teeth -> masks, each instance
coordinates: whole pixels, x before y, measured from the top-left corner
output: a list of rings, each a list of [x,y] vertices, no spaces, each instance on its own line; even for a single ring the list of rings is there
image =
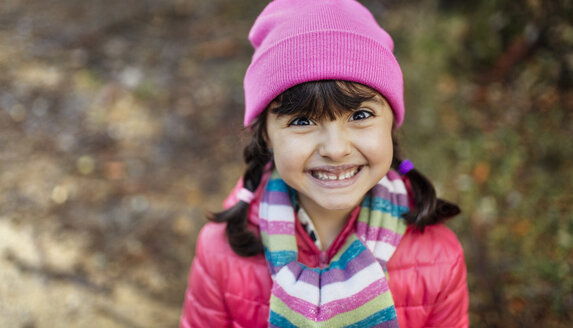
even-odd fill
[[[323,172],[317,171],[313,171],[312,174],[314,177],[319,179],[320,180],[341,180],[348,179],[354,176],[358,171],[358,169],[352,169],[354,170],[347,171],[342,173],[338,175],[330,173]]]

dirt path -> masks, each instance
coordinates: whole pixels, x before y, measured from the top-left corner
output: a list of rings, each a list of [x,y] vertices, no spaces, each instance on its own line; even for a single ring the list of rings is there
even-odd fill
[[[169,306],[142,292],[135,286],[119,284],[110,289],[109,282],[97,278],[97,273],[88,279],[85,274],[78,273],[69,265],[84,261],[82,252],[84,241],[80,238],[71,234],[61,235],[56,238],[53,234],[38,231],[32,226],[15,224],[3,217],[0,221],[0,278],[1,282],[0,287],[0,326],[7,327],[172,327],[179,314],[177,307]]]

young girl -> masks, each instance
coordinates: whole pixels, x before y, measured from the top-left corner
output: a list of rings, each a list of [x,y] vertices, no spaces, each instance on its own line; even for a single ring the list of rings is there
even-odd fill
[[[275,0],[268,5],[257,19],[249,35],[255,51],[244,81],[246,99],[245,124],[253,133],[252,141],[245,149],[246,172],[225,203],[226,210],[214,215],[199,235],[181,320],[181,327],[430,327],[468,327],[468,293],[463,252],[455,235],[440,222],[459,213],[458,206],[437,198],[432,184],[414,168],[411,162],[401,158],[393,131],[401,125],[404,115],[402,72],[393,54],[393,40],[376,22],[370,12],[355,0]]]

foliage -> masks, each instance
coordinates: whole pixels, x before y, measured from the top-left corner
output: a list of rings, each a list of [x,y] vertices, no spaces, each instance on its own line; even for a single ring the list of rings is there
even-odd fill
[[[391,28],[398,36],[398,55],[405,70],[408,108],[404,132],[410,157],[432,177],[437,178],[442,194],[461,204],[464,214],[450,222],[466,249],[471,297],[472,326],[503,327],[546,326],[566,327],[572,324],[571,311],[573,307],[573,213],[571,184],[573,149],[573,122],[571,118],[573,106],[573,27],[570,22],[573,10],[571,3],[530,1],[526,3],[507,1],[458,2],[443,1],[439,3],[424,3],[423,10],[416,12],[409,6],[399,8],[399,18],[385,17],[392,23]],[[428,147],[419,147],[422,141]]]

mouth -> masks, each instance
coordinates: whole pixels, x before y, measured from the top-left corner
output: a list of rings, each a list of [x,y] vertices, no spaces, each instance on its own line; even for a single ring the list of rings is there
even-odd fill
[[[347,168],[319,168],[310,170],[310,174],[315,178],[321,181],[339,181],[350,180],[359,173],[363,166],[354,166]]]

